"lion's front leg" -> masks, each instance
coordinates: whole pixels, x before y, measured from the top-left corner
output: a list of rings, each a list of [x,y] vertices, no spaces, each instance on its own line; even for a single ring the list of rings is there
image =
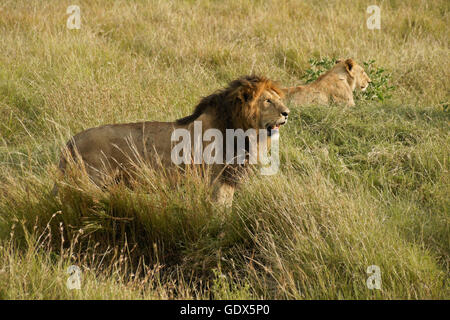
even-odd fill
[[[218,203],[227,207],[231,207],[235,190],[235,186],[229,184],[224,182],[218,182],[214,185],[213,196],[212,194],[213,201]]]

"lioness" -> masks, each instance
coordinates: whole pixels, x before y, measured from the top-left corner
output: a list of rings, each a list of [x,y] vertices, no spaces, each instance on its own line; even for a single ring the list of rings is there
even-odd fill
[[[213,199],[218,202],[227,205],[231,204],[235,188],[239,178],[238,165],[226,164],[226,129],[237,129],[276,130],[287,122],[289,110],[282,101],[283,92],[274,82],[266,78],[257,76],[245,76],[229,83],[228,87],[203,98],[195,108],[193,114],[173,122],[147,122],[106,125],[89,129],[77,134],[69,140],[60,160],[59,169],[64,172],[69,162],[68,156],[82,162],[91,180],[98,185],[104,184],[104,176],[112,174],[123,178],[129,176],[138,159],[144,159],[152,164],[161,165],[165,168],[171,168],[176,167],[171,158],[171,151],[175,143],[170,139],[175,129],[187,129],[190,133],[190,137],[194,136],[194,121],[201,121],[202,130],[213,128],[220,130],[223,135],[222,155],[224,159],[223,164],[212,164],[212,170],[211,181],[214,185]],[[266,140],[271,140],[269,135]]]
[[[354,106],[353,92],[356,88],[365,92],[371,80],[362,67],[357,64],[352,58],[345,60],[337,60],[333,68],[320,76],[313,83],[283,89],[288,99],[297,105],[310,104],[328,104],[332,102],[341,103],[350,106]]]

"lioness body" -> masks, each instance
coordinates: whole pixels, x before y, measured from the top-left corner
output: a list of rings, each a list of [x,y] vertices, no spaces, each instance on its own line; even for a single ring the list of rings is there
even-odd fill
[[[177,129],[186,129],[194,138],[194,121],[200,121],[203,133],[209,129],[217,129],[225,135],[225,129],[261,129],[266,130],[271,128],[278,127],[286,122],[289,111],[284,105],[281,99],[282,91],[268,79],[253,76],[239,79],[231,82],[227,88],[202,99],[192,114],[175,122],[148,122],[107,125],[86,130],[74,136],[67,144],[67,151],[62,156],[60,162],[60,169],[64,172],[68,163],[67,158],[69,156],[82,161],[90,178],[98,185],[102,185],[106,176],[117,175],[125,179],[133,172],[133,168],[142,160],[156,166],[161,166],[165,169],[177,169],[171,158],[172,149],[177,142],[171,141],[172,133]],[[227,205],[231,203],[237,179],[238,171],[235,166],[227,164],[212,164],[212,181],[214,185],[214,200]],[[224,161],[226,158],[225,138],[222,146]],[[203,142],[204,147],[209,143]]]
[[[366,90],[371,80],[362,68],[352,59],[346,60],[338,60],[332,68],[313,82],[309,84],[283,89],[287,96],[287,98],[297,105],[314,104],[327,105],[333,102],[350,106],[355,106],[353,95],[354,89]]]

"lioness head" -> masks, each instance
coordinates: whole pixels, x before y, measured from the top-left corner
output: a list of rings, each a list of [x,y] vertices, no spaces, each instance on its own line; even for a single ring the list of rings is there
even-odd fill
[[[346,71],[349,77],[348,80],[352,90],[359,89],[357,90],[365,91],[371,81],[371,80],[363,68],[359,65],[352,59],[348,59],[344,60],[337,60],[335,64],[341,64]]]

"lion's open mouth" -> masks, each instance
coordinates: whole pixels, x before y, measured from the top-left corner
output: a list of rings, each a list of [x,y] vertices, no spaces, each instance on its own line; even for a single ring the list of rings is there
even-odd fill
[[[279,129],[281,125],[279,124],[277,125],[270,126],[266,129],[269,130],[279,130]]]
[[[277,133],[278,133],[280,127],[286,123],[286,121],[283,122],[279,124],[272,125],[267,127],[267,130],[268,136],[272,136],[272,134]]]

